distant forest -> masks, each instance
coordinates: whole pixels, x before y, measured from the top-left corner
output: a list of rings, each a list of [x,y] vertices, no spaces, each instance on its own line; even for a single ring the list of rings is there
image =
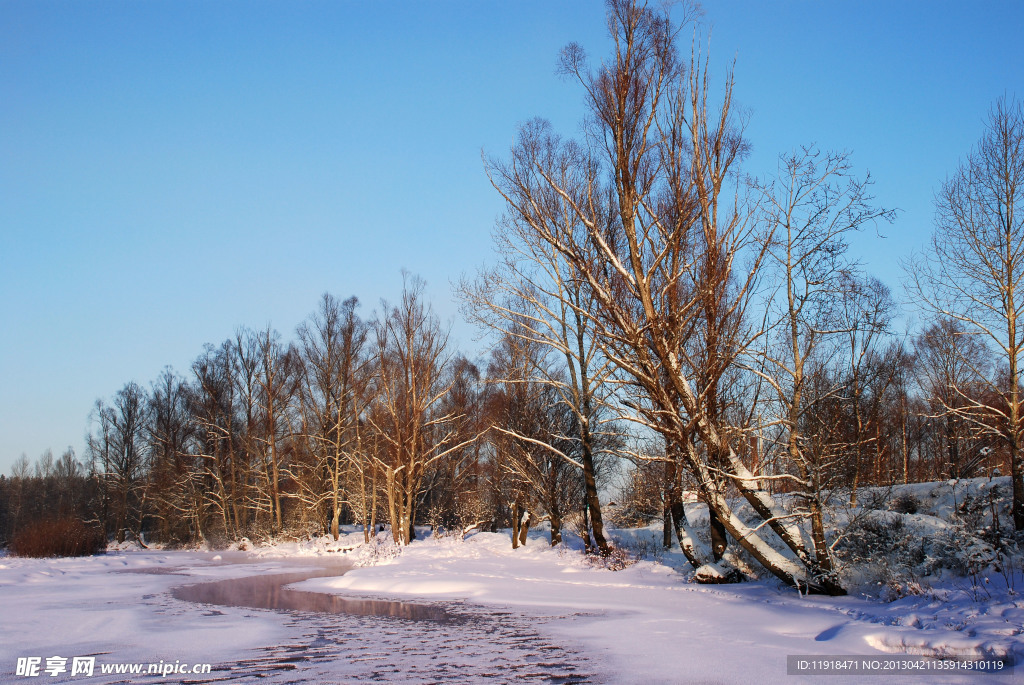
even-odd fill
[[[23,458],[0,481],[0,540],[44,519],[74,519],[101,528],[109,539],[186,545],[339,533],[340,524],[362,525],[366,541],[384,523],[396,545],[409,544],[418,524],[449,530],[513,528],[514,545],[522,528],[547,522],[555,545],[565,530],[580,534],[594,555],[612,553],[605,525],[642,525],[661,519],[695,568],[714,568],[717,579],[744,575],[736,551],[786,583],[829,594],[844,593],[833,558],[830,513],[838,504],[856,506],[863,487],[1002,474],[1012,476],[1011,528],[1024,531],[1021,356],[1024,271],[1024,108],[1008,97],[993,104],[984,135],[940,187],[933,236],[906,264],[907,293],[928,322],[913,336],[897,333],[898,299],[847,249],[850,234],[895,219],[893,210],[875,205],[870,177],[857,174],[849,155],[804,147],[782,156],[773,176],[751,180],[742,170],[749,142],[732,104],[733,75],[714,81],[699,46],[683,52],[679,38],[693,33],[685,7],[669,13],[629,0],[607,3],[613,52],[592,63],[577,44],[562,50],[559,70],[578,86],[589,112],[579,139],[562,138],[542,119],[523,124],[509,153],[485,160],[485,171],[506,207],[495,228],[496,263],[456,286],[464,314],[491,343],[485,360],[473,362],[453,347],[418,278],[406,275],[401,298],[363,319],[357,301],[326,294],[288,340],[273,329],[241,329],[220,344],[206,346],[184,374],[166,368],[148,387],[132,382],[94,406],[85,454]],[[694,531],[682,505],[688,496],[708,505],[710,531]]]

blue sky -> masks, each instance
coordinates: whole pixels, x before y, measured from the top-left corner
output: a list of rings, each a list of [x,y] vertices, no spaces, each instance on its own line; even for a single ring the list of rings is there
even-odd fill
[[[219,343],[240,326],[274,325],[288,340],[324,291],[361,298],[365,315],[400,292],[402,268],[425,277],[437,312],[453,323],[459,346],[473,350],[472,330],[459,322],[448,284],[490,258],[490,230],[502,206],[483,173],[480,150],[501,156],[510,146],[517,124],[537,115],[549,118],[564,135],[576,135],[581,109],[579,91],[554,73],[558,48],[577,40],[597,59],[607,52],[603,6],[596,2],[12,2],[0,0],[0,391],[0,473],[24,452],[33,460],[49,446],[57,455],[70,444],[81,456],[90,406],[131,380],[147,385],[167,364],[184,373],[206,342]],[[1024,97],[1024,59],[1019,55],[1024,6],[1016,2],[710,2],[705,5],[715,75],[736,59],[736,98],[751,114],[748,136],[755,148],[746,168],[757,175],[773,168],[778,154],[801,144],[850,150],[858,170],[871,170],[879,203],[903,210],[895,224],[860,236],[854,245],[869,269],[900,292],[898,261],[928,240],[934,191],[979,137],[989,104],[1005,93]]]

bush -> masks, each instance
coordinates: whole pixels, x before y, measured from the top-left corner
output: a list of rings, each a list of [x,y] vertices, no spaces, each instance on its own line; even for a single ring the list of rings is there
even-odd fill
[[[836,549],[838,558],[845,566],[844,572],[854,585],[884,586],[883,596],[894,599],[911,594],[927,593],[927,579],[940,577],[946,573],[976,579],[1000,559],[998,550],[983,539],[982,533],[965,525],[954,515],[954,524],[938,528],[915,524],[894,513],[875,513],[852,522]]]
[[[77,518],[62,518],[39,521],[28,525],[13,536],[9,546],[11,553],[17,556],[31,557],[86,556],[96,554],[105,550],[106,542],[102,530],[85,524]]]
[[[660,540],[656,540],[646,536],[637,536],[633,541],[620,542],[630,553],[636,560],[651,560],[661,564],[664,557],[665,548]]]
[[[601,568],[612,571],[617,571],[622,570],[637,563],[638,560],[631,555],[624,547],[612,547],[609,554],[606,556],[594,553],[584,555],[585,561],[591,566],[597,568]]]
[[[395,543],[389,532],[379,534],[372,538],[370,542],[357,548],[353,555],[356,567],[365,567],[388,563],[393,559],[401,555],[403,550],[402,546]]]
[[[889,509],[891,511],[903,514],[917,514],[921,508],[921,502],[911,494],[907,493],[903,493],[890,502]]]
[[[925,561],[927,554],[924,539],[913,531],[908,530],[901,516],[869,515],[854,521],[845,532],[845,536],[837,546],[836,551],[840,559],[849,564],[863,564],[877,561],[881,555],[894,555],[903,563],[913,566]]]

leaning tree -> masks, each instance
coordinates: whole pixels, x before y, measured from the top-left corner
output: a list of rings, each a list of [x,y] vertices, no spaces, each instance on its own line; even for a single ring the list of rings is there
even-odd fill
[[[815,592],[844,592],[805,537],[803,516],[789,512],[763,486],[742,456],[750,440],[749,427],[735,422],[731,386],[739,361],[761,335],[750,310],[770,243],[757,219],[756,197],[741,192],[737,168],[747,149],[741,122],[732,111],[732,76],[725,82],[718,105],[713,105],[706,58],[695,49],[687,62],[676,49],[681,27],[667,10],[656,10],[636,0],[612,0],[607,6],[613,49],[612,57],[591,68],[581,47],[572,44],[562,52],[562,71],[581,84],[590,113],[582,142],[564,141],[548,125],[532,122],[521,129],[509,160],[491,167],[491,176],[511,212],[557,253],[586,286],[593,302],[586,311],[604,355],[615,366],[635,409],[631,419],[660,434],[692,477],[715,522],[777,578]],[[749,503],[760,521],[741,518],[728,494],[735,491]],[[546,221],[547,207],[567,206],[576,221]],[[711,576],[725,569],[706,569]]]

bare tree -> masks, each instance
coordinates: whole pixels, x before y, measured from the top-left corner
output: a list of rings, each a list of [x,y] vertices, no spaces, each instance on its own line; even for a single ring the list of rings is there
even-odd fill
[[[305,501],[308,507],[318,507],[325,501],[329,507],[329,525],[332,536],[338,540],[341,511],[346,501],[356,495],[355,507],[364,513],[369,509],[366,476],[367,463],[360,449],[359,428],[369,385],[369,360],[366,348],[369,329],[356,313],[358,302],[354,297],[340,303],[332,295],[324,294],[318,312],[299,328],[305,376],[301,394],[306,438],[315,457],[314,469],[326,477],[309,480]],[[359,482],[359,493],[349,493],[345,490],[347,475],[354,470]],[[364,537],[368,542],[370,518],[363,513]]]
[[[902,340],[895,339],[869,353],[865,368],[863,398],[866,412],[867,426],[871,436],[865,440],[872,447],[869,453],[870,481],[873,485],[892,485],[907,474],[909,440],[907,430],[909,406],[909,376],[912,370],[910,356]]]
[[[1018,323],[1024,309],[1024,180],[1024,106],[1004,96],[991,109],[983,137],[937,194],[937,227],[927,251],[908,264],[910,290],[930,312],[961,322],[970,333],[986,339],[996,352],[999,364],[1005,367],[1006,373],[989,380],[992,396],[999,399],[982,407],[975,399],[968,402],[958,413],[984,418],[984,426],[1003,441],[1009,454],[1012,485],[1012,512],[1015,530],[1024,530],[1024,453],[1021,442],[1022,403],[1020,362],[1024,343],[1024,331]]]
[[[676,48],[678,28],[669,15],[632,0],[612,0],[608,11],[614,54],[592,71],[581,48],[572,45],[563,52],[562,69],[581,83],[591,112],[586,146],[566,144],[544,130],[522,129],[510,161],[491,174],[508,204],[548,244],[560,254],[593,294],[594,304],[589,314],[604,353],[642,397],[633,419],[664,435],[671,450],[679,450],[704,500],[727,533],[768,570],[786,582],[820,592],[842,592],[839,586],[816,577],[817,567],[798,522],[762,487],[756,475],[744,464],[738,446],[747,442],[743,426],[732,426],[720,401],[726,375],[759,335],[747,325],[748,306],[768,248],[749,201],[726,190],[746,149],[741,124],[732,113],[732,78],[726,81],[720,106],[712,107],[706,61],[694,50],[688,65],[679,60]],[[564,226],[536,220],[535,206],[556,194],[574,211],[585,230],[571,233]],[[737,489],[763,521],[752,525],[737,515],[727,496],[727,487]],[[783,552],[769,541],[768,534],[778,536]]]
[[[268,326],[258,334],[256,343],[259,355],[258,368],[258,381],[259,431],[256,437],[263,469],[266,497],[269,502],[272,521],[271,526],[273,533],[279,533],[284,529],[282,481],[288,471],[285,444],[295,436],[294,422],[291,414],[299,380],[298,351],[292,346],[285,347],[281,342],[279,333]]]
[[[185,381],[167,367],[153,384],[150,399],[151,418],[149,440],[152,457],[149,478],[153,492],[154,512],[158,522],[158,531],[162,540],[184,542],[198,537],[203,501],[201,478],[201,462],[190,454],[195,435],[195,427],[188,410],[188,389]]]
[[[424,471],[424,485],[416,508],[426,513],[426,519],[431,526],[449,531],[460,529],[465,533],[488,523],[482,495],[484,490],[481,474],[484,441],[476,439],[487,431],[488,424],[485,409],[485,395],[479,368],[464,357],[456,354],[449,365],[444,384],[451,387],[439,404],[438,409],[442,416],[462,417],[451,424],[457,433],[452,440],[458,447]]]
[[[824,517],[831,467],[839,455],[830,430],[825,435],[815,430],[822,425],[810,420],[816,405],[843,391],[838,382],[830,387],[811,380],[810,376],[835,355],[844,335],[851,346],[850,357],[855,370],[860,371],[867,349],[863,343],[876,330],[863,322],[859,310],[852,320],[845,310],[857,309],[863,298],[854,298],[851,291],[861,287],[854,277],[856,266],[847,256],[847,236],[869,222],[891,218],[892,213],[872,206],[868,180],[854,178],[847,153],[823,154],[809,147],[781,159],[778,177],[763,188],[765,219],[776,239],[769,253],[778,284],[770,304],[776,324],[768,330],[763,351],[753,356],[759,362],[755,371],[772,390],[772,406],[777,407],[777,417],[764,428],[778,428],[779,442],[795,473],[775,476],[788,482],[809,520],[817,574],[837,584],[830,546],[825,536]],[[859,387],[854,373],[854,388]]]
[[[273,503],[270,496],[268,463],[265,457],[266,444],[261,404],[260,370],[262,359],[260,335],[246,327],[238,327],[233,340],[225,347],[229,355],[227,362],[232,366],[231,379],[234,385],[233,392],[237,402],[235,409],[237,416],[233,423],[236,431],[231,444],[234,451],[232,462],[238,463],[234,475],[239,478],[243,488],[236,494],[244,498],[237,505],[244,509],[247,524],[244,529],[236,532],[236,536],[264,534],[273,527]]]
[[[868,417],[876,409],[882,394],[868,395],[867,390],[874,380],[871,372],[888,374],[887,383],[895,378],[896,367],[887,368],[869,362],[875,357],[882,338],[888,333],[895,306],[888,287],[876,279],[847,277],[845,283],[841,304],[840,320],[844,329],[845,349],[839,357],[847,361],[847,373],[845,393],[852,409],[852,448],[849,453],[853,473],[850,483],[850,505],[856,506],[866,446],[874,441],[868,425]]]
[[[536,368],[544,363],[539,359],[544,353],[542,344],[511,333],[504,336],[493,351],[488,371],[492,420],[492,437],[497,465],[508,473],[512,496],[510,503],[513,514],[513,547],[517,546],[518,523],[526,503],[537,502],[545,513],[544,519],[534,519],[535,524],[545,519],[550,523],[552,546],[561,543],[563,522],[571,506],[582,499],[584,469],[576,458],[582,451],[574,435],[577,422],[576,412],[568,407],[553,385],[536,380]]]
[[[149,406],[147,393],[135,382],[126,385],[114,396],[111,406],[98,399],[93,417],[96,431],[89,434],[87,445],[93,470],[100,475],[104,486],[103,504],[105,523],[112,531],[117,541],[123,542],[128,532],[139,538],[146,495],[144,478],[148,456]]]
[[[517,382],[537,382],[551,387],[577,419],[573,444],[579,448],[580,460],[564,457],[581,468],[585,489],[583,505],[589,529],[584,536],[587,548],[591,547],[590,534],[602,556],[610,553],[610,544],[605,535],[596,477],[596,464],[603,432],[612,424],[601,421],[610,390],[609,376],[614,367],[601,352],[589,314],[594,298],[585,279],[579,278],[563,255],[535,232],[533,225],[547,225],[552,232],[572,234],[582,238],[586,229],[575,208],[559,194],[550,192],[530,203],[511,207],[493,232],[501,264],[480,274],[474,283],[462,282],[460,290],[466,317],[502,335],[521,337],[528,348],[537,350],[536,361]],[[488,160],[488,170],[495,185],[509,169],[498,160]],[[536,135],[545,135],[548,125],[537,119],[526,126]]]
[[[383,313],[376,326],[376,348],[378,375],[378,388],[367,418],[373,428],[376,447],[374,458],[386,481],[385,490],[393,538],[396,543],[407,544],[414,538],[415,511],[426,470],[469,444],[476,436],[466,437],[460,426],[468,417],[442,411],[444,399],[452,389],[454,379],[446,372],[452,359],[447,336],[428,304],[423,301],[424,284],[419,278],[407,278],[400,303],[394,306],[384,304]]]
[[[915,358],[918,383],[926,411],[924,415],[930,421],[941,437],[940,449],[945,457],[935,455],[944,467],[935,477],[953,478],[969,477],[983,459],[984,439],[975,422],[983,417],[970,409],[984,403],[985,379],[992,375],[990,351],[956,319],[942,318],[920,333],[914,340]]]
[[[26,512],[31,504],[29,500],[30,490],[28,481],[30,477],[29,462],[27,455],[22,453],[12,465],[11,470],[11,477],[7,482],[8,487],[6,494],[8,498],[6,502],[8,521],[5,532],[7,536],[5,541],[10,539],[19,529],[25,517]]]
[[[232,539],[248,534],[250,518],[249,504],[250,466],[246,451],[242,449],[244,420],[241,415],[235,358],[234,343],[230,339],[218,348],[208,345],[203,353],[192,365],[194,380],[190,387],[188,400],[190,413],[196,424],[197,433],[193,455],[203,462],[200,491],[204,500],[203,511],[195,521],[197,535],[203,540],[207,535],[207,505],[218,518],[222,533]]]

